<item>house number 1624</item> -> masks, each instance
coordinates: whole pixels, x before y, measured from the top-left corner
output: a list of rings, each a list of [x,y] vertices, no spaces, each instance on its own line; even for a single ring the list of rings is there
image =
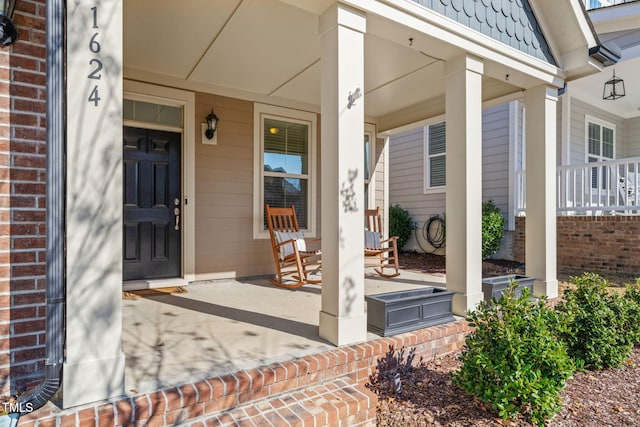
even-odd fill
[[[103,62],[98,58],[93,58],[88,61],[91,69],[87,79],[100,80],[101,78],[101,72],[103,68]],[[101,46],[98,39],[99,32],[95,31],[91,37],[88,44],[89,49],[93,54],[97,54],[101,51]],[[88,97],[88,102],[93,104],[93,105],[98,108],[100,100],[98,84],[95,84]],[[93,23],[92,21],[92,29],[98,30],[97,15],[98,10],[97,6],[91,7]]]

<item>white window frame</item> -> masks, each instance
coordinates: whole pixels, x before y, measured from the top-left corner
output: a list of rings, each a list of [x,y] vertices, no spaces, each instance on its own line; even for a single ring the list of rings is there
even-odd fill
[[[364,135],[369,137],[371,151],[369,161],[369,179],[364,178],[364,185],[367,190],[366,194],[368,194],[368,200],[365,201],[366,205],[365,209],[374,209],[376,206],[376,170],[375,170],[377,151],[376,126],[370,123],[365,123],[364,126],[365,131]]]
[[[444,156],[446,162],[446,143],[445,146],[445,152],[440,154],[434,155],[433,156],[429,154],[429,135],[428,128],[432,125],[439,124],[444,122],[446,127],[445,115],[440,115],[442,116],[435,117],[426,122],[423,127],[423,193],[426,194],[442,193],[446,192],[446,184],[443,186],[438,186],[434,187],[430,186],[430,159],[433,157],[437,157]]]
[[[596,163],[604,161],[614,160],[616,157],[616,128],[615,124],[611,123],[589,115],[585,115],[585,163]],[[594,124],[600,126],[600,155],[590,154],[589,151],[589,124]],[[610,158],[603,156],[603,149],[602,145],[603,141],[603,135],[602,128],[607,128],[613,131],[613,138],[612,157]],[[590,162],[588,158],[594,158],[598,160],[595,162]],[[596,189],[599,188],[591,184],[591,188]],[[600,172],[598,172],[598,176],[602,176]],[[604,176],[601,180],[605,180]],[[600,168],[597,170],[602,171]],[[608,185],[607,183],[602,185]]]
[[[585,115],[585,163],[589,163],[589,157],[596,158],[600,161],[614,160],[616,157],[616,125],[614,124],[589,115]],[[589,153],[589,126],[591,123],[597,125],[601,127],[600,144],[600,155],[593,155]],[[602,127],[611,129],[613,132],[613,158],[605,158],[602,154]]]
[[[315,113],[258,103],[254,103],[254,170],[253,213],[253,239],[269,239],[268,230],[264,230],[264,178],[265,174],[263,162],[264,156],[264,119],[273,119],[305,124],[309,125],[308,172],[304,176],[308,181],[308,213],[307,224],[308,228],[303,230],[305,237],[316,237],[316,220],[317,216],[316,199],[317,176],[316,171],[317,136],[317,117]],[[290,175],[294,177],[302,177],[302,175]]]

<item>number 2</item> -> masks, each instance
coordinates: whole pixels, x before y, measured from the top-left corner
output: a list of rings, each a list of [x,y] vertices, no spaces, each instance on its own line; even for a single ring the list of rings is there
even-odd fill
[[[96,68],[90,73],[89,72],[88,78],[93,79],[99,80],[101,78],[101,74],[97,74],[102,70],[103,66],[102,62],[99,60],[94,58],[89,61],[90,64],[95,64]]]

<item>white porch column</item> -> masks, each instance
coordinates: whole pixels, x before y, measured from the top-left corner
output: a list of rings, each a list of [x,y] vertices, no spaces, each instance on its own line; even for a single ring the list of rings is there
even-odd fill
[[[67,1],[67,208],[66,358],[63,367],[63,407],[70,407],[124,394],[124,355],[121,348],[122,316],[121,300],[122,284],[122,113],[122,0],[106,0],[90,2],[82,0]]]
[[[340,4],[335,4],[320,17],[320,33],[322,45],[321,122],[321,202],[322,273],[322,305],[319,322],[319,333],[321,337],[337,345],[343,345],[366,340],[366,316],[364,310],[364,140],[364,99],[360,98],[352,105],[348,105],[349,93],[364,92],[364,33],[366,29],[366,17],[358,11]]]
[[[453,301],[453,312],[458,315],[464,315],[466,310],[474,308],[483,298],[481,286],[482,276],[482,258],[481,227],[482,205],[482,82],[483,64],[479,59],[469,55],[464,55],[446,62],[445,68],[446,90],[446,131],[447,135],[446,160],[446,231],[447,235],[446,278],[447,288],[456,292]]]
[[[534,296],[546,295],[551,298],[558,296],[556,246],[556,115],[557,89],[545,85],[526,90],[525,96],[526,144],[526,201],[525,252],[526,274],[537,279],[534,283]]]

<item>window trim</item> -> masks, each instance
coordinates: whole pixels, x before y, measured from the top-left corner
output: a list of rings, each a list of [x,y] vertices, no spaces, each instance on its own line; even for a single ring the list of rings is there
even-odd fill
[[[365,122],[364,127],[364,134],[363,138],[369,134],[371,151],[369,161],[369,179],[364,179],[364,185],[368,187],[368,200],[365,201],[367,205],[366,209],[374,209],[376,205],[376,172],[375,165],[376,167],[377,146],[376,127],[374,124]]]
[[[585,132],[584,136],[585,158],[584,156],[585,163],[589,163],[589,157],[597,157],[599,161],[616,160],[616,133],[617,135],[616,125],[610,122],[605,121],[590,115],[585,115]],[[605,159],[602,154],[598,155],[591,155],[589,152],[589,124],[592,123],[598,125],[602,128],[604,127],[613,130],[613,157]],[[601,154],[602,152],[602,138],[600,144]],[[601,135],[602,137],[602,130]]]
[[[616,125],[601,119],[585,114],[585,133],[584,137],[585,145],[585,164],[614,160],[616,157]],[[598,125],[600,128],[600,138],[599,142],[600,146],[600,155],[590,154],[589,151],[589,128],[590,124]],[[603,156],[603,128],[609,128],[613,133],[613,138],[612,157],[610,158]],[[592,170],[598,170],[598,176],[602,176],[601,174],[602,168],[598,167]],[[593,189],[598,189],[598,186],[593,186],[593,177],[591,187]],[[589,162],[589,158],[595,158],[596,162]],[[606,180],[603,176],[602,181]]]
[[[253,239],[269,239],[269,232],[263,229],[264,219],[264,167],[263,162],[264,150],[263,119],[268,118],[306,124],[309,124],[309,157],[308,161],[309,167],[307,175],[309,180],[307,198],[309,216],[307,220],[308,228],[303,230],[305,237],[316,238],[316,220],[317,216],[316,197],[317,180],[316,167],[317,139],[317,114],[310,112],[258,103],[254,103],[254,129],[253,142],[254,148],[253,213]]]
[[[432,187],[429,182],[430,172],[430,158],[435,156],[429,155],[429,135],[428,128],[433,125],[443,123],[446,125],[446,119],[444,115],[440,115],[431,119],[424,124],[422,129],[423,131],[423,194],[427,194],[446,193],[446,184],[443,186]],[[446,157],[447,151],[445,142],[445,152],[436,156],[444,156],[446,162]],[[446,129],[445,131],[445,139],[446,137]]]

